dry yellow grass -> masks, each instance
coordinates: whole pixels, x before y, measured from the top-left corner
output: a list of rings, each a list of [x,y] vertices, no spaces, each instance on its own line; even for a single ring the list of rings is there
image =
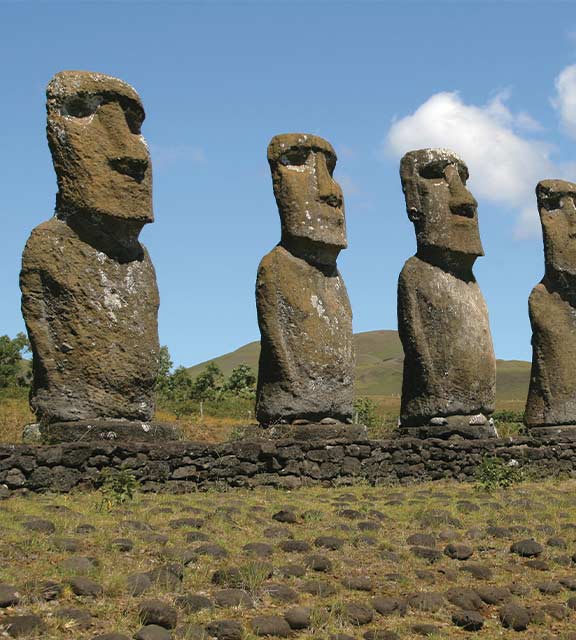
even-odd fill
[[[7,443],[16,443],[21,441],[22,430],[25,425],[34,421],[34,417],[29,408],[27,400],[22,398],[8,398],[0,401],[0,442]]]
[[[229,440],[234,437],[234,432],[241,427],[246,426],[246,422],[235,418],[231,418],[215,417],[206,415],[201,418],[197,416],[187,416],[177,417],[174,413],[164,410],[158,410],[155,415],[155,420],[178,425],[182,431],[183,439],[188,440],[209,443],[224,442]]]

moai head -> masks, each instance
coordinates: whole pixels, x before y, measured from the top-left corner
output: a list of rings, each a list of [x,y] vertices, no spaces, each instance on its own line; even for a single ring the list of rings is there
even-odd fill
[[[332,178],[337,159],[334,149],[327,141],[317,136],[302,134],[283,134],[273,137],[268,147],[268,158],[273,180],[273,188],[281,219],[282,233],[282,245],[298,254],[318,262],[334,263],[339,253],[347,245],[343,197],[341,188]]]
[[[147,146],[140,132],[145,113],[139,96],[131,86],[115,77],[83,71],[64,71],[54,75],[47,88],[47,135],[58,183],[56,210],[57,216],[73,221],[104,218],[117,229],[126,228],[138,233],[144,224],[153,221],[151,165]]]
[[[466,164],[454,153],[446,149],[424,149],[409,152],[401,159],[400,174],[409,219],[415,224],[418,250],[439,249],[441,253],[459,254],[472,258],[484,255],[479,233],[477,214],[477,202],[465,186],[469,175]]]
[[[576,184],[560,180],[544,180],[539,182],[536,188],[536,195],[543,233],[546,270],[551,270],[576,275]]]

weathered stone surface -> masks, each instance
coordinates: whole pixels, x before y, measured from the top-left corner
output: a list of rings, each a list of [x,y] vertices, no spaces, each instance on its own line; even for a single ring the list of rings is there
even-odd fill
[[[407,153],[401,161],[400,173],[408,216],[415,226],[417,241],[417,254],[407,261],[399,277],[398,290],[398,317],[399,333],[405,353],[401,410],[401,431],[422,437],[448,437],[456,433],[468,438],[489,437],[495,435],[493,426],[485,417],[494,411],[496,364],[485,302],[472,270],[475,259],[484,254],[479,235],[476,201],[466,187],[468,169],[462,160],[452,152],[444,149],[426,149]]]
[[[123,441],[149,441],[154,442],[180,439],[181,433],[176,425],[159,423],[154,421],[150,422],[110,419],[81,420],[73,422],[73,434],[70,433],[72,424],[68,422],[57,422],[41,426],[42,442],[53,444],[70,441],[72,437],[80,441],[94,440]]]
[[[529,298],[529,312],[532,331],[532,368],[524,421],[535,436],[548,437],[563,434],[576,438],[576,372],[574,365],[576,354],[576,245],[573,237],[576,232],[576,184],[559,180],[545,180],[538,183],[536,193],[544,240],[545,274],[541,282],[534,287]]]
[[[481,440],[406,439],[364,440],[360,443],[325,445],[325,452],[331,456],[335,453],[331,468],[330,477],[323,476],[317,463],[303,464],[299,471],[293,471],[293,460],[317,456],[319,443],[297,439],[275,441],[274,446],[265,440],[203,445],[181,441],[166,443],[130,442],[122,443],[98,442],[77,442],[60,445],[0,445],[0,488],[4,487],[7,497],[26,491],[69,492],[73,487],[98,488],[103,478],[99,472],[106,469],[117,470],[124,461],[140,461],[135,469],[143,492],[165,491],[179,493],[226,486],[253,488],[264,486],[287,488],[314,485],[343,485],[359,477],[369,484],[418,482],[436,480],[475,481],[477,468],[486,454],[507,461],[516,460],[521,468],[537,465],[541,477],[556,476],[560,473],[576,477],[576,444],[554,439],[546,441],[527,437]],[[355,544],[374,545],[378,540],[375,535],[384,526],[376,520],[360,520],[366,515],[357,509],[337,508],[338,516],[351,522],[359,532],[370,532],[370,536],[359,534]],[[186,549],[180,561],[187,563],[196,556],[226,557],[227,550],[208,541],[209,536],[199,531],[191,531],[182,536],[189,542],[204,543]],[[264,534],[269,543],[294,538],[305,521],[303,514],[284,509],[275,516],[279,519],[298,523],[266,528]],[[419,519],[423,527],[449,526],[459,530],[464,525],[447,510],[426,510]],[[128,585],[128,591],[149,588],[151,578],[178,586],[181,575],[177,575],[165,566],[152,570],[147,578]],[[459,563],[459,570],[470,573],[479,580],[490,580],[492,572],[488,565],[467,562]],[[53,522],[34,517],[23,524],[26,529],[50,535],[57,530]],[[255,472],[246,473],[243,461],[247,445],[261,451]],[[170,471],[185,464],[198,468],[197,476],[183,480],[173,478]],[[4,484],[7,473],[22,468],[23,485],[13,488]],[[285,550],[309,554],[313,550],[308,542],[300,539]],[[71,530],[89,539],[95,531],[93,525],[82,523]],[[487,535],[504,535],[513,542],[512,528],[487,527]],[[165,536],[143,528],[141,533],[152,537],[159,544],[166,543]],[[391,551],[381,551],[393,563],[400,562],[400,555]],[[347,462],[350,458],[357,463],[358,472],[351,476]],[[36,482],[38,471],[47,471],[43,483]],[[227,458],[226,477],[222,476],[221,460]],[[440,548],[434,549],[431,557],[442,559]],[[347,455],[341,459],[337,453],[343,447]],[[126,521],[126,527],[135,528],[134,522]],[[77,566],[65,570],[78,574]],[[566,562],[570,565],[570,555],[566,555]],[[92,466],[98,458],[98,469]]]
[[[268,158],[272,174],[274,191],[280,214],[282,230],[281,242],[260,262],[256,286],[256,298],[261,340],[256,412],[260,423],[266,425],[303,419],[317,421],[328,418],[348,423],[352,417],[354,355],[352,337],[352,312],[344,283],[336,265],[338,253],[347,246],[343,199],[340,187],[331,177],[337,157],[330,144],[318,136],[299,134],[287,134],[274,137],[268,148]]]
[[[40,423],[69,422],[72,433],[75,421],[99,419],[151,420],[154,407],[154,389],[158,358],[157,312],[159,300],[154,269],[146,249],[137,241],[142,225],[153,221],[151,190],[151,169],[148,151],[140,132],[144,112],[140,99],[132,87],[118,79],[100,74],[78,71],[65,71],[55,75],[47,87],[48,140],[58,181],[55,216],[34,229],[24,249],[21,272],[22,308],[33,351],[33,379],[31,405]]]

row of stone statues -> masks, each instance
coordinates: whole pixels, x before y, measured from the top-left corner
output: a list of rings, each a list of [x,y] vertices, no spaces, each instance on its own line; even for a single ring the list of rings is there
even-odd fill
[[[33,352],[33,381],[30,400],[44,438],[51,441],[106,437],[167,439],[174,436],[169,427],[153,422],[154,390],[159,354],[157,315],[159,300],[153,264],[138,238],[142,225],[153,221],[150,158],[141,130],[145,110],[134,88],[116,78],[82,71],[65,71],[55,75],[47,89],[47,134],[58,182],[55,217],[34,229],[24,250],[21,273],[22,309]],[[337,157],[330,143],[314,135],[286,134],[273,137],[267,151],[281,223],[281,242],[261,260],[257,275],[256,298],[261,340],[256,411],[259,424],[351,424],[353,415],[354,358],[351,309],[344,282],[337,268],[338,253],[347,246],[342,188],[332,179]],[[421,437],[492,437],[497,435],[490,416],[495,407],[496,366],[486,305],[472,270],[476,258],[483,255],[477,220],[477,203],[467,188],[468,168],[456,154],[443,148],[408,152],[401,161],[400,174],[408,215],[415,227],[418,252],[406,262],[398,282],[398,328],[405,354],[399,433]],[[539,183],[536,192],[544,236],[546,272],[530,296],[530,316],[533,332],[533,363],[525,420],[536,436],[576,434],[576,379],[572,366],[576,359],[576,184],[548,179]]]

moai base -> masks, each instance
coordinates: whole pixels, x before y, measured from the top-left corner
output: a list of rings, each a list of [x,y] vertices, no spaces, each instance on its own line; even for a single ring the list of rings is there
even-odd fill
[[[532,436],[544,438],[576,439],[576,216],[576,184],[559,180],[544,180],[537,185],[536,193],[544,240],[545,274],[541,282],[534,287],[529,298],[529,312],[532,331],[532,344],[533,352],[531,376],[524,421]]]
[[[496,367],[486,305],[472,271],[476,258],[483,255],[477,220],[477,203],[465,186],[468,175],[467,166],[453,152],[441,149],[427,149],[406,153],[401,162],[400,173],[409,218],[415,225],[418,253],[407,261],[399,277],[398,290],[398,330],[405,354],[399,434],[422,438],[439,437],[487,438],[497,436],[490,415],[494,411]]]
[[[256,286],[258,320],[261,333],[261,349],[257,390],[256,416],[261,425],[268,426],[287,424],[312,430],[310,423],[319,424],[319,428],[351,423],[353,414],[354,361],[351,308],[345,286],[336,264],[338,253],[347,246],[342,191],[332,177],[337,157],[330,144],[318,136],[299,134],[286,134],[274,137],[268,146],[268,160],[271,168],[274,192],[280,213],[282,230],[281,242],[260,262]]]
[[[33,352],[33,380],[30,399],[43,438],[49,442],[85,439],[164,439],[175,436],[169,427],[151,423],[154,409],[154,391],[159,352],[157,318],[159,299],[154,268],[145,247],[137,240],[142,226],[153,221],[150,160],[147,147],[139,131],[145,114],[139,97],[132,87],[116,78],[89,72],[67,71],[56,74],[47,87],[47,135],[58,182],[55,217],[33,229],[23,254],[21,275],[22,309]]]

